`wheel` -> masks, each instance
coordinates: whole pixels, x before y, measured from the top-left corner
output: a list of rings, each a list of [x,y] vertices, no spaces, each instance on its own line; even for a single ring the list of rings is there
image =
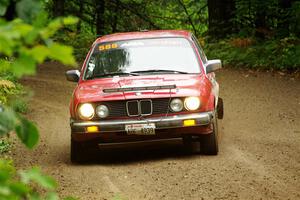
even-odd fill
[[[71,162],[75,163],[77,162],[81,162],[83,157],[82,146],[80,142],[74,141],[72,138],[71,140],[71,149],[70,154]]]
[[[79,142],[72,139],[71,140],[71,147],[70,156],[71,162],[76,163],[80,163],[84,162],[89,161],[91,155],[95,149],[93,145],[88,142]]]
[[[217,155],[218,153],[218,129],[217,118],[217,114],[215,111],[215,114],[213,116],[213,123],[212,121],[213,127],[213,132],[210,134],[206,135],[202,135],[200,141],[200,143],[201,153],[207,155]]]
[[[218,119],[223,119],[224,114],[224,110],[223,99],[222,98],[218,98],[217,112],[218,116],[217,114]]]

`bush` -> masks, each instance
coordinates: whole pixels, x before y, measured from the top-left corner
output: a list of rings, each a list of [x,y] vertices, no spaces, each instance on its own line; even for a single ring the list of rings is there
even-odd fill
[[[27,94],[22,85],[18,83],[17,82],[16,77],[15,77],[10,73],[4,72],[6,73],[0,73],[0,105],[8,105],[12,106],[15,111],[21,113],[26,113],[28,109],[27,104],[24,98]]]
[[[246,39],[234,38],[233,39],[223,40],[216,43],[207,44],[206,47],[207,56],[211,59],[218,58],[222,60],[224,65],[228,65],[236,67],[244,67],[258,69],[258,68],[263,69],[291,70],[296,70],[300,68],[300,40],[295,38],[286,38],[278,40],[269,40],[261,42],[254,39],[244,38]]]

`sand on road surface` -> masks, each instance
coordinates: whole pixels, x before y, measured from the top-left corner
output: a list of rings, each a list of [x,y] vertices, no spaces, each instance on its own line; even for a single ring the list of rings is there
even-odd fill
[[[101,152],[106,157],[97,159],[90,163],[80,165],[70,163],[70,134],[68,105],[75,83],[67,82],[64,75],[66,68],[56,63],[47,63],[39,68],[37,76],[25,78],[22,82],[34,91],[34,96],[30,102],[30,110],[27,116],[37,123],[41,137],[38,147],[32,151],[28,150],[18,142],[15,148],[13,157],[18,168],[27,168],[33,165],[40,165],[43,171],[53,176],[59,183],[58,191],[62,196],[71,195],[84,199],[134,199],[138,200],[145,199],[186,199],[231,199],[300,199],[300,79],[273,73],[224,69],[217,73],[217,77],[220,84],[220,95],[224,99],[225,113],[224,119],[219,122],[220,138],[220,151],[218,156],[191,155],[184,153],[181,142],[167,143],[160,143],[144,147],[130,147],[119,150],[112,149]]]

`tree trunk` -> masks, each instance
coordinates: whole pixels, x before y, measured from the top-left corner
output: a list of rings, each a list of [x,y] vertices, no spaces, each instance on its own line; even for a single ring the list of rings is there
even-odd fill
[[[278,20],[277,35],[281,37],[285,37],[289,36],[290,30],[290,11],[292,4],[292,0],[279,0],[279,11]]]
[[[233,23],[233,19],[235,11],[235,5],[234,0],[207,0],[208,4],[209,22],[209,34],[212,38],[213,39],[217,39],[224,38],[229,35],[235,32],[234,24]]]
[[[267,35],[268,29],[266,22],[266,11],[265,6],[267,6],[267,3],[263,2],[258,2],[257,5],[256,9],[255,22],[255,36],[258,38],[265,39],[266,35]]]
[[[104,17],[105,7],[105,1],[103,0],[97,0],[95,1],[96,5],[96,34],[100,36],[100,35],[104,35],[105,33],[104,29],[105,21]]]
[[[8,6],[5,14],[4,17],[6,20],[6,21],[10,21],[14,19],[16,16],[16,2],[14,1],[10,1],[9,5]]]
[[[56,17],[60,16],[64,16],[65,12],[65,0],[53,0],[53,16]]]

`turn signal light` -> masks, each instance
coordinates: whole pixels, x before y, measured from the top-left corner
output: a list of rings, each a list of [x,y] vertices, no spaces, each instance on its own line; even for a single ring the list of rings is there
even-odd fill
[[[99,130],[97,126],[88,126],[90,127],[86,127],[86,131],[89,133],[96,132],[100,131]]]
[[[184,120],[183,123],[184,126],[194,126],[196,123],[196,121],[192,119],[188,120]]]

